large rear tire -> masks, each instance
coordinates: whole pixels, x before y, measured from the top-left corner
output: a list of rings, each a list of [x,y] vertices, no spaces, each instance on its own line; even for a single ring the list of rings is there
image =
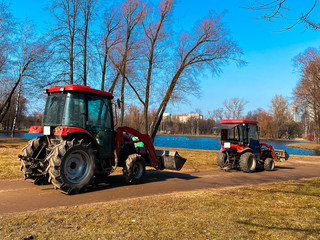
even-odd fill
[[[21,166],[20,170],[24,173],[25,179],[31,179],[34,184],[39,185],[48,184],[48,174],[45,173],[45,169],[43,169],[38,167],[36,168],[32,167],[32,166],[31,162],[21,159]],[[44,151],[40,153],[41,150],[43,150],[42,147],[45,141],[43,137],[38,137],[38,138],[30,140],[26,146],[22,149],[22,156],[26,157],[39,158],[44,158],[45,156],[45,151]]]
[[[220,169],[224,169],[226,167],[227,159],[227,155],[225,153],[221,152],[219,152],[218,155],[217,159],[217,163]]]
[[[129,155],[125,162],[123,169],[123,173],[125,180],[127,184],[137,184],[142,182],[145,175],[145,164],[144,160],[141,155],[137,154],[133,154]]]
[[[56,188],[60,189],[63,193],[68,194],[75,194],[86,190],[92,179],[94,175],[95,167],[95,154],[92,148],[91,143],[84,143],[82,139],[79,141],[74,139],[71,141],[64,141],[59,144],[53,149],[52,154],[50,154],[48,158],[49,164],[48,170],[49,176],[49,180]]]
[[[250,173],[255,171],[257,163],[255,158],[254,154],[250,152],[245,152],[247,153],[242,154],[240,158],[239,165],[240,165],[240,169],[244,172]]]
[[[274,160],[271,158],[266,158],[264,162],[264,169],[267,171],[273,171],[275,166]]]

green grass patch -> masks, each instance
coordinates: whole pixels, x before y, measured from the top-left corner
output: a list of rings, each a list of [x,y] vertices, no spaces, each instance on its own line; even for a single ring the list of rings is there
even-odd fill
[[[294,148],[306,149],[311,150],[320,151],[320,144],[308,143],[297,143],[293,144],[289,144],[286,146]]]
[[[43,210],[39,211],[20,214],[14,214],[0,217],[0,230],[2,238],[9,239],[21,239],[31,237],[35,239],[320,239],[320,178],[306,180],[292,181],[248,187],[240,187],[223,189],[180,193],[94,204]]]

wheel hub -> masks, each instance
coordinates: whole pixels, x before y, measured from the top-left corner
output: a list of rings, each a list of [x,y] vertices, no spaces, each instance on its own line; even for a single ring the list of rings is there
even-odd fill
[[[89,156],[83,151],[79,150],[72,153],[68,156],[65,162],[65,175],[68,180],[69,181],[73,183],[78,183],[82,181],[86,176],[89,170],[88,164],[87,163],[89,160]]]

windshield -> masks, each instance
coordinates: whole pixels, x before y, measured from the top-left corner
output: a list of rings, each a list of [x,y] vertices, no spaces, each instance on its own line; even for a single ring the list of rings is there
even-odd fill
[[[230,127],[225,127],[221,129],[221,140],[224,141],[236,141],[236,142],[240,141],[244,141],[243,127],[242,125],[224,124],[226,125],[230,125]]]
[[[43,121],[43,125],[56,126],[61,125],[63,112],[64,110],[64,106],[66,94],[57,93],[53,93],[48,96],[46,104],[44,116]]]

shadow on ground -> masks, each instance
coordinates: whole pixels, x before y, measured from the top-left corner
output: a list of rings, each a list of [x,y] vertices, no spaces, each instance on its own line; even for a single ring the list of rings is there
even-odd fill
[[[189,174],[176,172],[166,171],[147,170],[143,182],[138,185],[141,185],[154,182],[159,182],[166,181],[170,179],[174,179],[191,180],[200,178]],[[131,186],[127,184],[126,184],[123,176],[119,174],[117,175],[113,175],[103,178],[96,178],[94,184],[88,188],[87,192],[99,191],[118,187]]]

